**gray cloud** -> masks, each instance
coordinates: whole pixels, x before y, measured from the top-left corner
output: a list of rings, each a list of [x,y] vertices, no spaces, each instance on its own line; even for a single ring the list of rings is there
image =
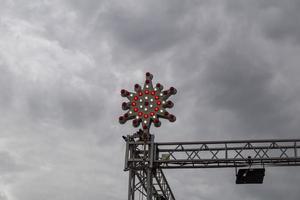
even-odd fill
[[[140,3],[136,5],[132,5],[132,9],[128,9],[127,7],[119,7],[113,8],[107,11],[105,27],[107,27],[119,44],[147,54],[157,53],[171,47],[177,43],[189,33],[182,22],[184,22],[185,15],[190,7],[177,1],[172,4],[166,3],[159,4],[156,2]]]
[[[1,108],[3,109],[9,107],[10,105],[13,94],[13,83],[11,76],[12,76],[8,69],[6,69],[4,63],[0,63],[0,69],[1,73],[0,82],[0,91],[1,89],[0,98]]]
[[[119,96],[119,90],[123,88],[133,90],[133,83],[142,83],[146,70],[154,73],[154,82],[160,82],[167,88],[174,85],[179,93],[174,97],[175,107],[170,111],[178,117],[176,123],[171,124],[164,121],[160,129],[152,129],[157,141],[208,140],[262,138],[294,138],[299,136],[299,53],[299,22],[298,1],[204,1],[95,1],[39,1],[25,1],[4,1],[0,9],[0,109],[3,116],[0,120],[1,136],[0,171],[0,199],[11,200],[57,199],[107,199],[118,200],[123,199],[127,192],[127,174],[123,172],[124,144],[120,136],[136,131],[129,124],[119,126],[117,119],[123,112],[119,106],[124,99]],[[165,171],[177,199],[215,199],[219,198],[234,199],[296,199],[299,194],[297,187],[300,178],[296,173],[298,169],[268,169],[264,185],[250,187],[234,185],[234,170],[205,170]],[[283,196],[287,190],[289,195]]]
[[[300,5],[298,0],[290,0],[283,2],[279,0],[275,1],[251,1],[253,2],[245,1],[240,1],[238,2],[230,0],[226,7],[230,12],[235,14],[253,24],[257,25],[264,35],[268,38],[278,42],[283,41],[294,42],[299,43],[299,22],[300,16],[297,11]]]
[[[290,104],[289,100],[279,91],[272,89],[272,85],[276,71],[269,65],[268,61],[261,57],[259,50],[254,47],[254,51],[249,52],[249,44],[243,40],[236,45],[235,41],[229,42],[232,44],[227,46],[216,55],[219,59],[213,59],[205,71],[204,75],[208,88],[207,90],[209,94],[211,103],[215,107],[233,112],[236,116],[238,120],[244,124],[245,131],[250,130],[255,134],[280,134],[290,126],[291,117],[287,111]]]
[[[0,161],[1,165],[0,170],[2,175],[8,174],[12,172],[21,170],[21,169],[20,165],[19,167],[12,155],[11,156],[9,152],[2,151],[1,153],[0,151]]]

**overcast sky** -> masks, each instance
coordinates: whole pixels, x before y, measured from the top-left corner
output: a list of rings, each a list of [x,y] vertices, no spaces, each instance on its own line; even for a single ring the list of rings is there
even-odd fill
[[[123,172],[125,146],[121,136],[135,132],[130,123],[120,126],[117,119],[123,112],[120,105],[124,99],[119,95],[122,88],[132,91],[135,83],[143,84],[145,72],[150,71],[154,76],[154,83],[159,82],[167,87],[174,86],[179,91],[172,99],[175,105],[171,112],[178,118],[175,124],[164,120],[160,129],[151,129],[157,141],[184,141],[250,139],[299,138],[300,120],[300,0],[192,0],[188,1],[178,0],[13,0],[1,0],[0,7],[0,200],[123,200],[127,198],[128,173]],[[237,200],[292,200],[299,199],[300,168],[267,168],[264,185],[235,185],[234,169],[176,170],[166,171],[167,177],[177,199],[202,200],[226,199]]]

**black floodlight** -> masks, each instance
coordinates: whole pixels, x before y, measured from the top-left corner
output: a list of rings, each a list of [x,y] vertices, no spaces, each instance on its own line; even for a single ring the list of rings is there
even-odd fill
[[[149,133],[150,126],[153,123],[155,127],[160,127],[161,123],[159,118],[163,118],[167,119],[171,122],[175,122],[176,117],[165,110],[168,108],[172,108],[175,104],[167,99],[172,95],[176,95],[177,91],[174,87],[171,87],[167,90],[163,91],[163,87],[160,83],[156,83],[155,88],[152,83],[153,75],[147,71],[146,75],[146,79],[143,88],[139,84],[135,84],[134,88],[135,92],[130,92],[124,89],[121,90],[121,96],[127,98],[130,102],[122,102],[122,110],[128,110],[124,115],[119,117],[119,122],[122,124],[126,123],[129,120],[133,120],[131,124],[135,127],[138,127],[142,124],[143,131]]]
[[[159,200],[167,200],[164,196],[160,195],[159,196],[158,195],[156,199]]]
[[[239,170],[236,176],[236,184],[262,184],[265,174],[265,169],[263,168],[254,168],[252,169],[239,169]]]

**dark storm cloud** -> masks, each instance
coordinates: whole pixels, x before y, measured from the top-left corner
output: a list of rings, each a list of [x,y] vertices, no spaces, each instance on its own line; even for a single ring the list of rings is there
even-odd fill
[[[2,151],[4,150],[0,151],[0,173],[1,173],[0,177],[0,181],[1,185],[8,185],[14,183],[18,180],[21,175],[25,174],[28,169],[30,169],[30,168],[28,164],[20,164],[17,158],[9,152],[7,151]],[[6,194],[7,192],[3,186],[0,190],[0,200],[7,200],[9,199],[7,195]]]
[[[257,24],[265,36],[275,41],[283,41],[294,42],[299,43],[300,39],[300,15],[298,11],[300,7],[300,3],[298,0],[294,0],[280,1],[281,0],[270,1],[266,0],[262,1],[251,1],[251,2],[243,0],[239,1],[230,0],[226,6],[229,11],[238,14],[242,18],[247,20],[254,24]]]
[[[104,5],[105,5],[105,1],[93,0],[88,0],[84,1],[78,0],[67,0],[66,3],[68,4],[75,9],[76,9],[77,12],[80,13],[83,18],[86,19],[86,18],[91,19],[91,18],[95,13],[100,8]]]
[[[97,121],[99,121],[103,114],[104,107],[102,103],[99,102],[105,102],[105,99],[101,98],[101,94],[96,92],[92,94],[94,95],[89,94],[89,91],[83,91],[70,85],[66,83],[60,83],[60,86],[55,86],[50,88],[32,83],[27,92],[28,95],[26,100],[28,105],[28,115],[34,119],[39,121],[48,120],[52,120],[60,122],[70,128],[71,127],[82,128]]]
[[[231,29],[231,35],[213,55],[208,61],[204,72],[199,78],[199,82],[206,87],[204,94],[208,97],[213,109],[218,109],[231,112],[234,116],[236,121],[234,126],[239,127],[240,131],[245,133],[242,135],[265,137],[282,137],[283,133],[287,137],[297,136],[299,127],[294,122],[299,120],[298,116],[294,111],[297,106],[297,100],[300,97],[289,91],[290,85],[297,84],[295,79],[290,77],[282,71],[282,68],[287,68],[299,74],[299,70],[293,68],[293,62],[289,62],[288,58],[281,59],[281,62],[276,62],[276,58],[279,59],[282,54],[268,47],[266,43],[258,41],[264,41],[264,37],[270,38],[271,36],[267,34],[269,24],[264,22],[272,18],[273,14],[267,11],[274,9],[284,13],[298,13],[290,10],[292,6],[296,7],[295,2],[290,1],[283,6],[279,1],[273,4],[267,1],[250,3],[246,1],[239,2],[229,1],[225,8],[235,23]],[[295,33],[292,29],[286,28],[286,32]],[[284,29],[280,21],[277,26]],[[272,38],[274,40],[281,40],[284,38]],[[296,23],[289,22],[297,27]],[[267,56],[270,51],[272,56]],[[281,82],[277,79],[281,76]]]
[[[3,177],[8,174],[14,172],[23,170],[22,169],[22,167],[17,164],[15,159],[10,153],[5,151],[1,151],[0,154],[0,169],[2,177]]]
[[[106,13],[104,13],[104,28],[108,30],[112,37],[117,48],[122,47],[130,49],[142,54],[144,56],[148,56],[154,53],[158,53],[181,43],[181,41],[191,36],[195,28],[196,20],[189,18],[190,14],[196,11],[194,9],[201,5],[201,1],[198,2],[194,1],[190,2],[174,1],[151,1],[139,2],[128,7],[124,6],[118,6],[108,9]]]
[[[274,80],[275,73],[274,69],[269,64],[261,55],[258,49],[250,50],[251,45],[243,40],[236,41],[232,40],[228,46],[227,46],[216,55],[217,59],[213,59],[209,64],[205,71],[204,76],[208,86],[207,91],[210,96],[212,105],[221,109],[229,110],[236,115],[237,119],[244,124],[247,133],[249,129],[254,134],[264,134],[268,133],[275,134],[282,134],[285,130],[289,130],[289,123],[291,116],[288,115],[287,109],[290,104],[289,100],[278,91],[272,89],[272,84]]]
[[[5,115],[0,121],[3,150],[0,156],[3,172],[10,174],[9,181],[1,180],[0,199],[10,200],[57,199],[103,199],[122,200],[127,192],[127,174],[123,172],[124,145],[121,136],[135,132],[129,123],[123,126],[118,125],[118,115],[123,114],[120,105],[123,100],[119,95],[119,89],[124,88],[131,90],[134,83],[142,83],[146,70],[154,73],[154,82],[160,82],[167,88],[174,85],[178,90],[177,95],[171,99],[176,105],[171,111],[178,117],[174,125],[163,121],[160,129],[152,129],[157,141],[210,140],[230,139],[299,137],[299,122],[299,59],[297,46],[299,41],[299,1],[242,0],[238,1],[137,1],[133,0],[117,1],[100,1],[94,0],[82,1],[62,0],[46,1],[30,0],[23,3],[15,1],[5,1],[0,8],[0,49],[0,107]],[[291,200],[300,195],[297,190],[298,176],[285,169],[277,169],[282,170],[277,177],[276,171],[267,170],[266,184],[259,187],[234,186],[234,170],[166,171],[168,180],[177,198],[204,199],[282,199],[286,189],[289,193],[287,199]],[[31,168],[22,172],[22,176],[16,176],[20,163],[27,163]],[[282,187],[281,181],[287,184]]]
[[[2,109],[8,108],[10,105],[12,99],[13,93],[13,85],[12,76],[8,69],[5,67],[5,63],[1,63],[1,57],[0,60],[0,74],[1,72],[0,81],[0,105]]]

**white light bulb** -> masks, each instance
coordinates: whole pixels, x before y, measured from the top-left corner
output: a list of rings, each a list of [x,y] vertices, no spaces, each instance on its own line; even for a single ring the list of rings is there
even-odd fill
[[[147,86],[146,84],[146,88],[149,88],[148,84]]]
[[[140,102],[142,102],[142,99],[140,99]]]
[[[146,95],[145,99],[147,100],[148,98]]]
[[[147,111],[149,109],[145,108],[144,107],[144,111]]]
[[[129,111],[129,114],[132,114],[132,111]]]
[[[139,116],[136,116],[136,119],[139,119]]]
[[[142,104],[141,106],[140,104],[140,108],[143,108]]]
[[[146,124],[147,122],[145,119],[144,123]]]
[[[153,102],[153,99],[150,99],[151,102]]]
[[[163,93],[160,93],[160,96],[163,96]]]
[[[133,97],[133,94],[130,94],[130,97]]]
[[[160,110],[161,114],[163,111],[164,110]]]
[[[151,109],[153,106],[151,103],[150,105]]]

